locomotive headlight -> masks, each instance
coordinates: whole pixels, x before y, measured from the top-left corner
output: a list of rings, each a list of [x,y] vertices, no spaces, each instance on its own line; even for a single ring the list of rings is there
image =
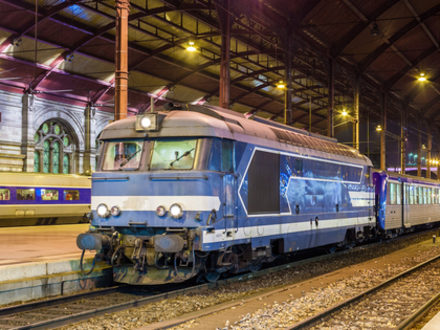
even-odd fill
[[[147,129],[151,127],[152,122],[150,118],[148,117],[143,117],[140,122],[141,127],[144,127],[142,128]]]
[[[176,219],[181,218],[183,214],[183,210],[181,206],[179,204],[175,203],[171,205],[169,211],[172,217]]]
[[[156,131],[159,129],[159,125],[158,114],[156,113],[145,113],[147,114],[143,114],[136,117],[136,123],[135,127],[136,131]]]
[[[96,211],[99,216],[103,218],[105,218],[109,216],[109,209],[107,205],[103,203],[97,206]]]
[[[117,206],[113,206],[110,211],[111,215],[114,216],[119,216],[121,213],[121,211],[119,207]]]
[[[156,214],[160,217],[166,216],[164,215],[168,212],[167,211],[164,206],[161,205],[157,207],[156,210]]]

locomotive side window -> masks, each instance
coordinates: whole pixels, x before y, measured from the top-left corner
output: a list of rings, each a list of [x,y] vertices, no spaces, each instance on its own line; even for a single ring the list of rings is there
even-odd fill
[[[280,155],[261,151],[256,151],[248,170],[248,208],[249,214],[276,213],[280,213]]]
[[[225,172],[232,172],[234,171],[233,160],[234,159],[233,152],[233,142],[229,140],[223,140],[222,147],[222,171]]]
[[[177,140],[155,140],[151,159],[150,170],[169,170],[174,169],[185,170],[189,170],[193,168],[197,141],[196,139],[181,139]]]
[[[10,200],[10,190],[8,189],[0,189],[0,200]]]
[[[41,196],[42,200],[58,200],[59,198],[58,190],[50,189],[41,189]]]
[[[78,190],[64,190],[64,200],[79,200],[80,195]]]
[[[104,170],[112,171],[117,170],[135,170],[139,168],[143,146],[143,141],[127,141],[115,142],[106,142],[106,145],[104,147],[104,154],[102,168]]]
[[[227,172],[234,172],[234,145],[233,141],[229,140],[211,139],[205,139],[206,143],[210,148],[205,152],[209,154],[206,168],[209,170]]]
[[[17,189],[17,200],[35,200],[35,189]]]

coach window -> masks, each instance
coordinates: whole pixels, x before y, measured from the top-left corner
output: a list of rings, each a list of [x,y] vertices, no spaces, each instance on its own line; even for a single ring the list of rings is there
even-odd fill
[[[64,200],[79,200],[79,197],[80,195],[78,190],[64,190],[63,194],[64,196]]]
[[[426,188],[426,194],[427,200],[427,204],[431,204],[431,200],[432,194],[431,188]]]
[[[401,204],[401,185],[402,184],[398,183],[396,185],[396,204]]]
[[[10,190],[8,189],[0,189],[0,200],[10,200]]]
[[[35,200],[35,189],[17,189],[17,200]]]
[[[48,201],[53,200],[58,200],[59,197],[58,190],[52,189],[41,189],[41,196],[42,200]]]
[[[409,204],[413,205],[414,203],[415,205],[415,200],[414,196],[415,194],[415,190],[413,185],[411,185],[407,188],[409,188]]]
[[[74,171],[72,164],[76,147],[73,143],[72,134],[68,132],[71,130],[59,121],[55,120],[49,120],[42,124],[36,132],[34,136],[35,147],[34,158],[34,172],[53,173],[73,173]]]
[[[389,204],[391,205],[396,204],[396,190],[395,183],[389,183]]]

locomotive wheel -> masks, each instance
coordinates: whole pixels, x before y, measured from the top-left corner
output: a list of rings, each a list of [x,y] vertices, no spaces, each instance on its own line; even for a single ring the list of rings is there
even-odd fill
[[[205,277],[208,282],[213,283],[217,281],[220,277],[221,274],[219,272],[215,271],[211,272],[206,273]]]

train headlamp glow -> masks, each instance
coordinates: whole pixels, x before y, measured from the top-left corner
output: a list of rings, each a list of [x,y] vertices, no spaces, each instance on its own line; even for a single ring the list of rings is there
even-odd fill
[[[158,126],[157,113],[146,113],[148,114],[143,114],[136,117],[136,131],[156,131],[158,130]]]
[[[111,215],[114,216],[119,216],[121,213],[121,211],[119,207],[117,206],[112,206],[111,210],[110,211]]]
[[[103,218],[105,218],[109,216],[109,209],[107,205],[103,203],[102,203],[97,206],[96,211],[99,216]]]
[[[167,211],[164,206],[161,205],[157,207],[156,210],[156,214],[160,217],[166,216],[164,215],[168,212]]]
[[[179,204],[175,203],[171,205],[169,211],[172,217],[176,219],[181,218],[183,214],[183,210],[181,206]]]

